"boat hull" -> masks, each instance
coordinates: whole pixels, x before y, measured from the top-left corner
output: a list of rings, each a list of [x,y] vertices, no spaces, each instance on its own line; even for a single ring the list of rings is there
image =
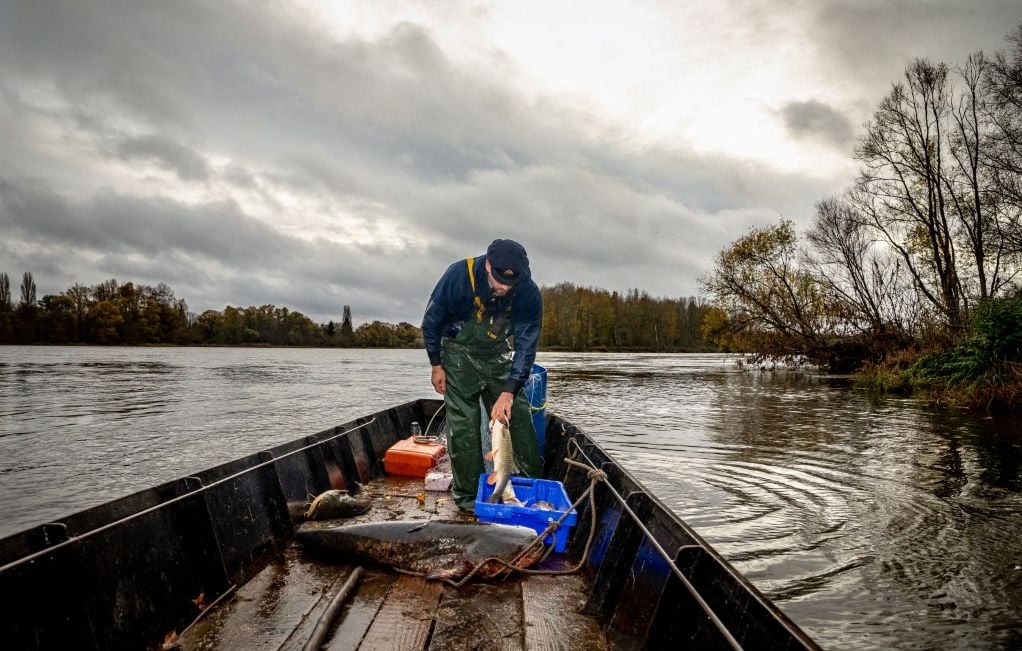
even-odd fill
[[[443,404],[440,400],[416,400],[72,515],[0,540],[0,592],[15,596],[0,617],[0,637],[8,648],[153,648],[189,625],[201,608],[238,585],[242,585],[292,542],[296,526],[291,517],[310,496],[357,481],[366,484],[383,476],[382,456],[414,422],[427,422]],[[573,500],[590,484],[588,476],[565,460],[571,456],[605,472],[608,482],[596,485],[596,529],[584,570],[590,586],[582,611],[598,619],[610,646],[622,648],[693,647],[817,648],[814,642],[584,432],[556,415],[546,416],[545,477],[563,481]],[[588,502],[583,504],[566,555],[580,560],[591,529]]]

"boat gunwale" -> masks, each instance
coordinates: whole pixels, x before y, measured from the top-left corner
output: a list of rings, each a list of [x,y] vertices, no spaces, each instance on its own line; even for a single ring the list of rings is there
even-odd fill
[[[364,482],[384,475],[380,462],[384,452],[413,419],[422,422],[426,414],[437,414],[444,403],[435,399],[419,399],[247,456],[66,516],[62,521],[40,524],[0,540],[0,586],[18,585],[45,592],[45,585],[35,586],[33,569],[44,578],[70,570],[81,585],[63,597],[63,602],[77,606],[75,598],[84,601],[77,611],[63,614],[64,619],[87,621],[62,622],[69,636],[89,632],[97,649],[119,631],[131,630],[136,641],[154,642],[158,631],[138,631],[138,627],[181,629],[184,611],[153,614],[149,622],[93,621],[114,616],[90,606],[97,596],[87,589],[89,573],[96,574],[98,568],[84,567],[83,547],[97,553],[91,537],[133,527],[133,522],[164,511],[172,512],[157,523],[172,528],[177,511],[204,514],[209,521],[185,529],[188,534],[194,529],[217,549],[216,559],[202,558],[205,570],[212,572],[209,600],[252,577],[270,552],[278,550],[292,538],[295,527],[287,508],[313,488],[316,493],[335,486],[337,473],[345,485],[352,480]],[[760,612],[784,628],[791,644],[804,648],[818,648],[814,642],[686,523],[659,500],[584,431],[555,414],[547,414],[546,477],[552,477],[564,464],[569,439],[598,459],[600,469],[613,468],[606,482],[625,508],[628,500],[646,502],[657,521],[695,543],[727,577],[727,581],[751,597]],[[238,493],[257,493],[268,502],[256,529],[231,537],[231,522],[217,522],[216,514],[234,515],[230,499]],[[641,517],[626,507],[628,518],[645,530]],[[668,553],[660,548],[663,559],[684,576]],[[194,588],[195,580],[185,587],[175,586],[177,595]],[[12,621],[2,625],[24,633],[25,628]],[[603,564],[586,567],[589,573],[598,574]],[[647,530],[643,534],[660,547],[654,533]],[[92,520],[95,528],[76,531]],[[725,640],[732,636],[727,628],[721,628]],[[586,504],[580,512],[580,523],[588,509]],[[264,478],[252,474],[262,469]],[[606,627],[613,622],[603,616]]]

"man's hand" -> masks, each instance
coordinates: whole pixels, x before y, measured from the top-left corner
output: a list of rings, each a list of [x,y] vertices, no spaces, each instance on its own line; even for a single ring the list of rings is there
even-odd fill
[[[431,383],[437,393],[444,394],[446,390],[446,374],[444,368],[440,365],[432,366],[431,377]]]
[[[491,411],[491,421],[499,419],[509,424],[511,414],[511,410],[514,397],[512,393],[503,391],[495,402]]]

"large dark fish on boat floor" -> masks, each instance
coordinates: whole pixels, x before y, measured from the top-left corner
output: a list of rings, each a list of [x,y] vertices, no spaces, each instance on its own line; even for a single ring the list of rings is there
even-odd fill
[[[327,528],[300,528],[295,536],[305,548],[329,554],[337,560],[363,561],[423,574],[430,579],[457,579],[464,576],[487,558],[494,557],[510,562],[535,539],[536,533],[531,528],[490,523],[435,520],[404,520],[341,525]],[[489,561],[477,576],[488,579],[506,569],[500,564]],[[515,564],[525,568],[540,559],[542,549]]]
[[[307,520],[322,520],[344,518],[362,514],[370,509],[372,502],[372,497],[363,491],[361,485],[356,483],[352,494],[338,490],[330,490],[320,494],[310,504],[304,515]]]

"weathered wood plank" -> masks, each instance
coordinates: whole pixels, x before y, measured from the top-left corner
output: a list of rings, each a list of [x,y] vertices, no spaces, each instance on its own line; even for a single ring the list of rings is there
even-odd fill
[[[377,649],[386,651],[419,650],[425,648],[433,625],[433,619],[436,608],[443,591],[442,584],[435,581],[428,581],[423,578],[403,575],[395,581],[360,646],[361,650],[372,651]]]
[[[530,650],[555,650],[572,651],[576,649],[601,650],[608,648],[597,619],[578,613],[584,602],[586,586],[583,578],[578,575],[554,576],[532,575],[521,582],[524,625],[525,649]]]
[[[255,649],[278,649],[288,643],[296,628],[302,625],[340,576],[348,572],[348,566],[305,563],[298,552],[292,548],[287,551],[283,558],[272,562],[241,588],[233,599],[196,625],[178,643],[182,649],[236,648]]]
[[[383,570],[366,568],[366,571],[351,602],[340,614],[340,622],[325,646],[328,651],[355,651],[372,624],[375,617],[395,580],[395,574]]]
[[[290,636],[280,648],[284,651],[302,651],[306,643],[311,637],[319,619],[327,609],[333,597],[341,588],[354,570],[355,566],[337,567],[334,581],[324,587],[318,600],[308,612],[297,622]]]
[[[429,647],[430,651],[458,650],[471,648],[494,649],[516,651],[524,650],[520,583],[516,581],[492,583],[471,583],[459,588],[445,585],[440,607],[437,612],[434,630]]]

